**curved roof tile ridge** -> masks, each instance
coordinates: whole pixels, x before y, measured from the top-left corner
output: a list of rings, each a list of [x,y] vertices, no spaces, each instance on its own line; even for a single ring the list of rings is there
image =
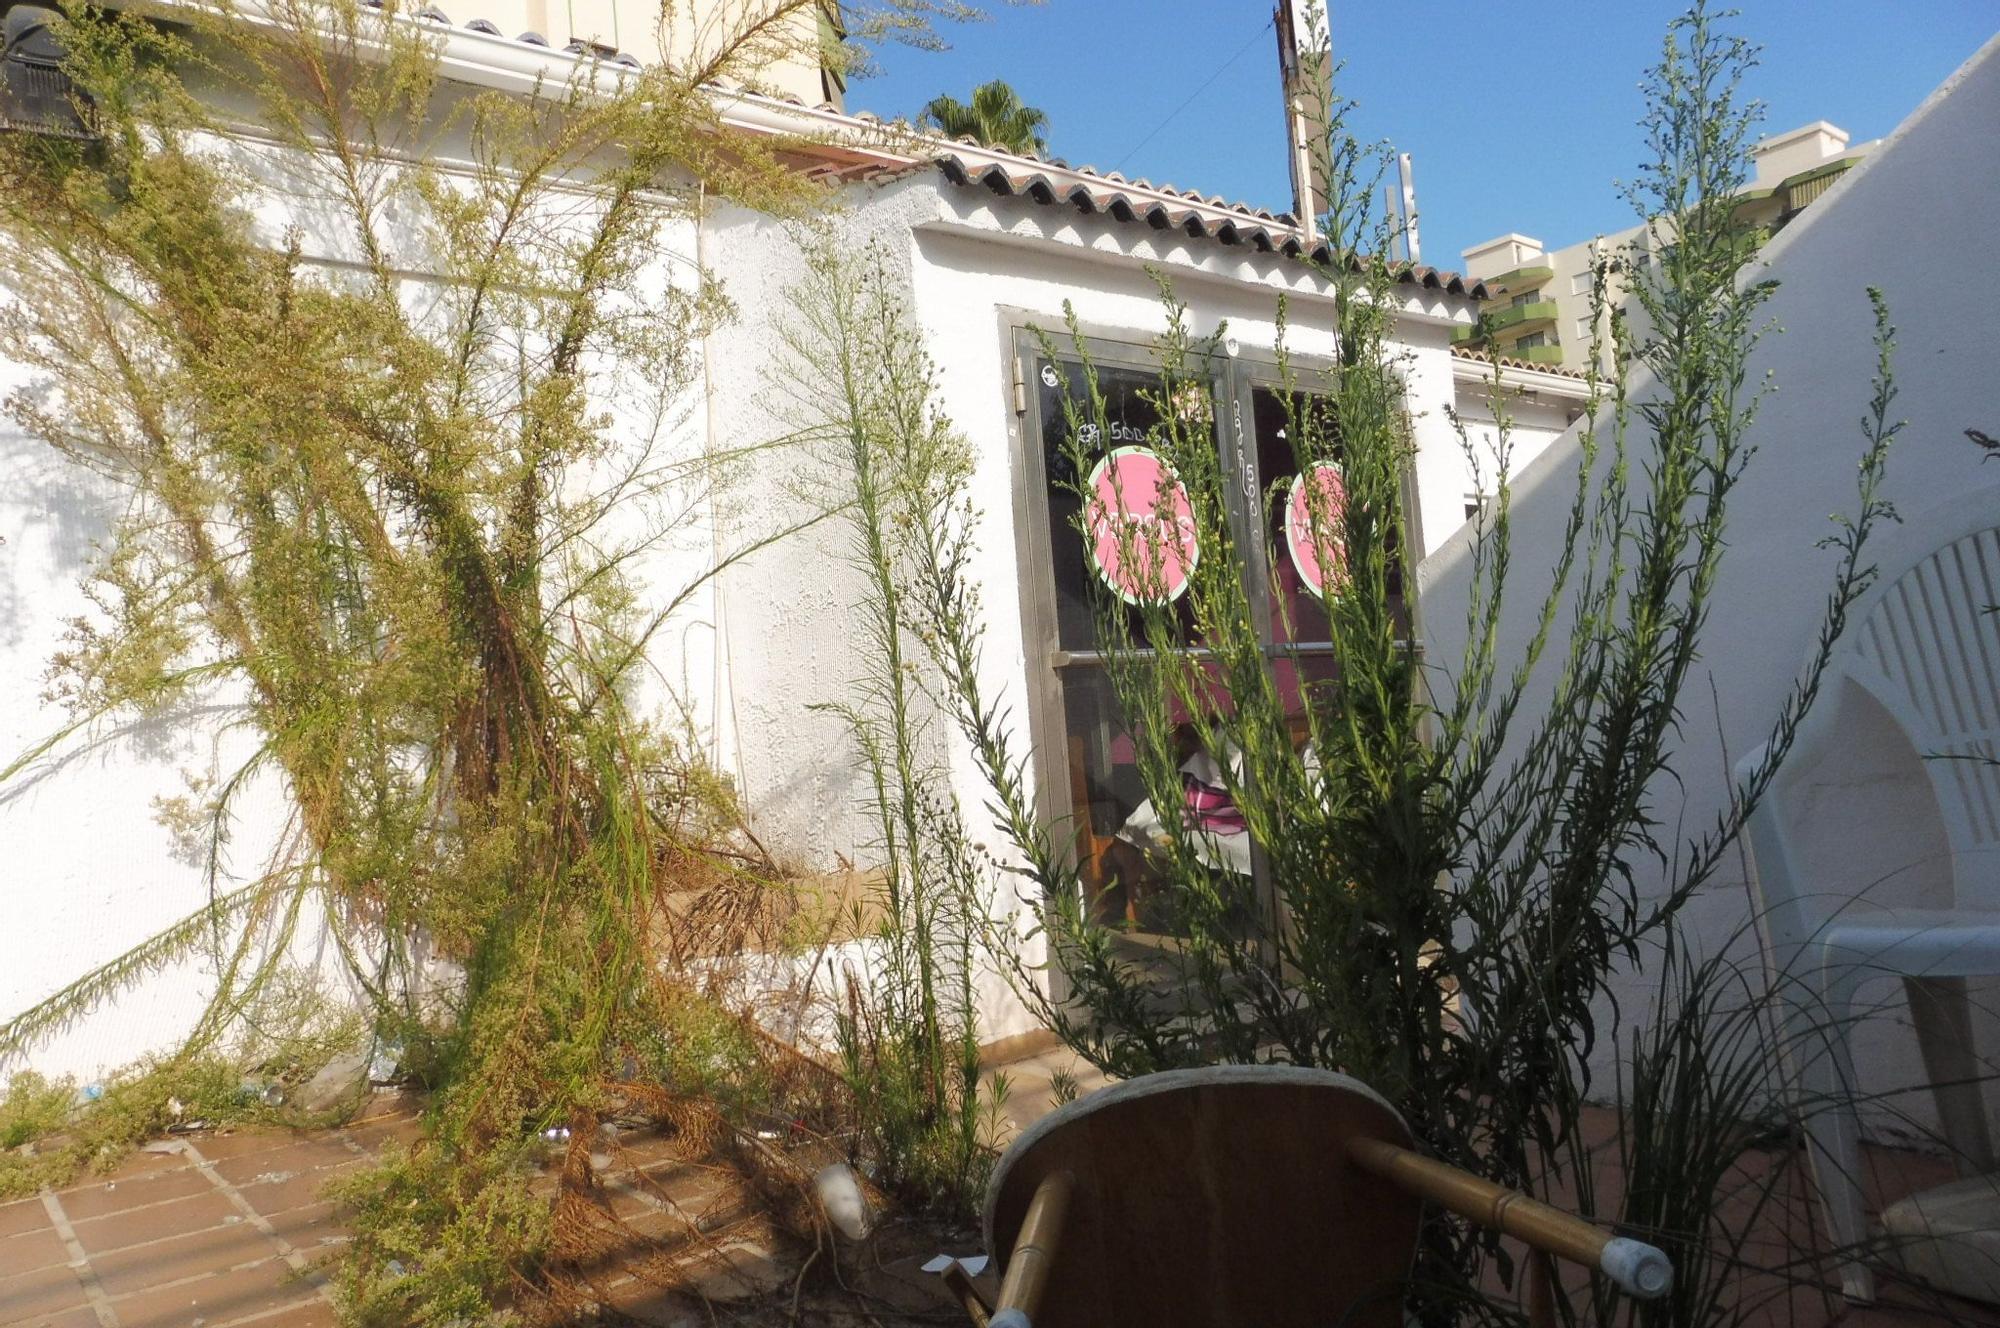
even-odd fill
[[[1487,352],[1455,344],[1451,349],[1451,354],[1456,358],[1489,365],[1496,360],[1502,368],[1535,372],[1582,381],[1588,378],[1588,371],[1564,365],[1541,364],[1516,357],[1504,355],[1493,355]]]
[[[1129,224],[1141,221],[1158,229],[1174,229],[1224,244],[1249,244],[1261,252],[1277,252],[1326,264],[1335,258],[1322,236],[1300,225],[1297,216],[1183,189],[1083,163],[1072,165],[1048,153],[1021,152],[980,142],[970,134],[951,139],[926,135],[929,143],[891,148],[888,154],[904,163],[895,173],[920,167],[926,160],[954,185],[986,187],[1002,197],[1021,197],[1042,206],[1067,206]],[[1395,268],[1393,280],[1475,301],[1489,298],[1485,285],[1456,273],[1422,265],[1404,264]],[[824,106],[810,109],[795,101],[745,89],[736,95],[780,104],[790,103],[869,134],[881,132],[880,118]],[[1349,253],[1343,261],[1356,267],[1365,259]],[[911,134],[924,135],[922,128],[910,127]]]
[[[1144,179],[1128,180],[1119,173],[1087,166],[1068,167],[1046,159],[988,148],[991,160],[970,160],[963,154],[944,150],[934,159],[947,180],[960,185],[982,184],[1001,196],[1023,198],[1041,205],[1072,206],[1086,213],[1105,214],[1121,222],[1142,222],[1157,230],[1171,230],[1229,245],[1247,244],[1261,252],[1275,252],[1319,262],[1332,261],[1332,252],[1321,237],[1304,232],[1288,213],[1277,213],[1166,185],[1157,187]],[[1395,281],[1474,300],[1486,298],[1484,285],[1427,265],[1404,263],[1394,270]]]

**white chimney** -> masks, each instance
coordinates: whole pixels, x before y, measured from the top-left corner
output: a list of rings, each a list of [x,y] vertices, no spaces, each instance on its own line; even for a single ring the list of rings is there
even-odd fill
[[[1822,120],[1762,140],[1749,149],[1754,168],[1753,187],[1767,188],[1846,152],[1849,144],[1849,132]]]
[[[1528,266],[1545,257],[1545,251],[1539,239],[1518,233],[1508,233],[1460,251],[1465,275],[1480,280],[1498,276],[1520,267]]]
[[[1412,159],[1410,153],[1400,153],[1397,158],[1400,199],[1399,219],[1405,257],[1413,264],[1422,263],[1419,233],[1419,221],[1413,180]]]

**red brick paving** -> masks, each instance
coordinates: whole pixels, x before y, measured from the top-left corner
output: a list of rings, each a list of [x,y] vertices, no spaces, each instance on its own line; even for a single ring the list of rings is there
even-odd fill
[[[347,1129],[306,1135],[275,1131],[186,1136],[136,1154],[111,1174],[45,1197],[0,1205],[0,1326],[29,1328],[332,1328],[336,1320],[324,1281],[314,1263],[346,1237],[334,1206],[317,1197],[327,1180],[359,1164],[389,1139],[409,1139],[416,1131],[414,1111],[395,1096],[385,1096],[377,1109]]]

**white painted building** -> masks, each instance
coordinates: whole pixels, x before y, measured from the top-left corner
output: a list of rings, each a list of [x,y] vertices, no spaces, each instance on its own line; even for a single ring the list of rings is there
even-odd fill
[[[1588,408],[1592,385],[1583,372],[1557,365],[1545,365],[1503,356],[1497,357],[1457,345],[1453,346],[1454,410],[1464,430],[1466,449],[1458,474],[1464,483],[1461,515],[1466,519],[1496,496],[1502,473],[1510,480],[1557,440]],[[1449,482],[1447,473],[1441,464],[1434,469],[1433,487]],[[1450,532],[1426,541],[1426,548],[1437,548]]]
[[[1136,768],[1107,705],[1103,677],[1079,631],[1081,553],[1046,471],[1066,362],[1044,363],[1032,329],[1060,330],[1070,303],[1135,429],[1145,422],[1132,394],[1166,318],[1150,270],[1169,276],[1198,333],[1228,329],[1213,375],[1226,461],[1259,498],[1289,480],[1274,402],[1277,300],[1288,297],[1290,350],[1306,359],[1331,355],[1330,291],[1300,255],[1314,243],[1288,219],[1183,191],[967,145],[888,146],[873,121],[760,96],[727,94],[732,131],[815,135],[799,167],[840,184],[843,207],[830,221],[851,247],[875,242],[924,330],[945,407],[977,451],[988,686],[1010,704],[1033,748],[1038,798],[1052,817],[1083,809],[1107,839],[1133,811]],[[860,588],[844,569],[845,535],[831,523],[730,568],[656,638],[654,665],[705,728],[717,763],[739,781],[762,839],[778,856],[812,869],[867,861],[870,838],[858,768],[841,721],[811,707],[836,698],[863,671],[850,618]],[[232,728],[228,696],[174,720],[104,730],[0,789],[0,1013],[20,1010],[201,905],[212,887],[156,821],[156,802],[182,792],[182,773],[227,770],[255,738]],[[65,714],[35,696],[66,619],[86,610],[80,581],[122,498],[8,424],[0,427],[0,679],[11,702],[0,710],[0,748],[10,759],[62,728]],[[707,343],[679,446],[758,440],[787,427],[771,387],[787,370],[777,333],[791,319],[784,291],[804,273],[798,235],[772,218],[719,209],[669,235],[667,268],[697,262],[713,267],[742,314]],[[1479,446],[1484,367],[1452,354],[1452,331],[1471,325],[1480,289],[1450,274],[1415,267],[1392,291],[1415,445],[1413,534],[1424,549],[1444,542],[1482,492],[1451,414],[1460,405]],[[35,1058],[48,1071],[96,1074],[169,1042],[198,1009],[211,980],[198,963],[162,974]],[[589,56],[464,27],[439,31],[449,80],[516,93],[568,79]],[[1553,439],[1576,408],[1576,379],[1512,364],[1502,374],[1524,441]],[[284,809],[269,787],[243,806],[221,884],[253,876]],[[735,497],[763,523],[795,501],[779,466]],[[1026,1015],[990,980],[987,1037],[1025,1032]],[[966,806],[982,805],[984,793],[962,753],[952,763]],[[665,594],[696,564],[668,558],[647,572]],[[748,526],[718,509],[709,556]],[[310,261],[343,258],[307,229]],[[19,385],[19,369],[0,364],[0,380]],[[273,233],[288,214],[272,200]]]
[[[1658,821],[1691,834],[1714,823],[1727,804],[1731,763],[1765,740],[1787,690],[1809,656],[1835,571],[1835,554],[1820,547],[1832,514],[1851,512],[1874,357],[1867,286],[1882,288],[1897,329],[1895,415],[1909,422],[1888,465],[1886,493],[1903,520],[1882,535],[1882,546],[1918,546],[1969,504],[2000,512],[2000,473],[1966,437],[1968,428],[1999,435],[2000,257],[2000,155],[1992,147],[2000,116],[2000,37],[1972,57],[1895,132],[1765,247],[1740,278],[1781,283],[1764,313],[1777,328],[1753,355],[1749,382],[1771,373],[1776,391],[1763,404],[1750,439],[1759,449],[1732,500],[1727,550],[1695,670],[1684,693],[1676,781],[1654,789]],[[1788,828],[1812,890],[1850,897],[1862,911],[1878,903],[1950,908],[1954,903],[1942,825],[1919,755],[1858,690],[1823,696],[1846,740],[1842,756],[1801,774],[1800,813]],[[1516,575],[1553,565],[1579,461],[1573,433],[1549,448],[1516,478],[1513,501]],[[1904,1090],[1924,1082],[1902,997],[1886,977],[1863,994],[1887,1009],[1861,1029],[1857,1045],[1863,1091]],[[1740,936],[1754,914],[1744,859],[1732,857],[1687,912],[1695,942],[1713,951]],[[1429,604],[1461,604],[1468,588],[1470,532],[1462,532],[1424,560],[1419,593]],[[1460,658],[1463,615],[1432,611],[1424,616],[1432,659]],[[1505,649],[1519,650],[1541,598],[1524,580],[1505,620]],[[1977,1033],[1988,1067],[2000,1051],[2000,1027],[1989,1016]],[[1619,994],[1627,1013],[1646,1009],[1650,992],[1635,978]],[[1915,1091],[1893,1101],[1918,1121],[1931,1117],[1928,1096]],[[1662,883],[1649,863],[1636,863],[1643,889],[1655,893]],[[1996,987],[1987,982],[1974,1004],[1995,1009]]]

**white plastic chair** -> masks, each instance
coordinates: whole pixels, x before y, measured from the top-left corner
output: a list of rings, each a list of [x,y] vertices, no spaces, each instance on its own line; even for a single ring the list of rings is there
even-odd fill
[[[1995,1167],[1971,1038],[1965,977],[2000,974],[2000,764],[2000,700],[2000,617],[1988,609],[2000,603],[2000,503],[1987,493],[1901,532],[1901,549],[1877,561],[1882,575],[1856,608],[1816,705],[1778,777],[1747,822],[1761,902],[1793,1045],[1800,1052],[1803,1100],[1817,1186],[1834,1246],[1849,1255],[1840,1270],[1848,1299],[1872,1301],[1874,1280],[1858,1256],[1869,1231],[1860,1182],[1862,1162],[1850,1040],[1857,988],[1868,976],[1902,976],[1945,1136],[1968,1175]],[[1816,763],[1841,759],[1841,711],[1851,695],[1850,683],[1878,703],[1914,747],[1930,780],[1950,849],[1954,906],[1946,911],[1857,907],[1864,881],[1800,881],[1785,793],[1786,783]],[[1746,781],[1765,759],[1762,747],[1738,763],[1738,778]],[[1826,1055],[1808,1053],[1823,1038]]]

